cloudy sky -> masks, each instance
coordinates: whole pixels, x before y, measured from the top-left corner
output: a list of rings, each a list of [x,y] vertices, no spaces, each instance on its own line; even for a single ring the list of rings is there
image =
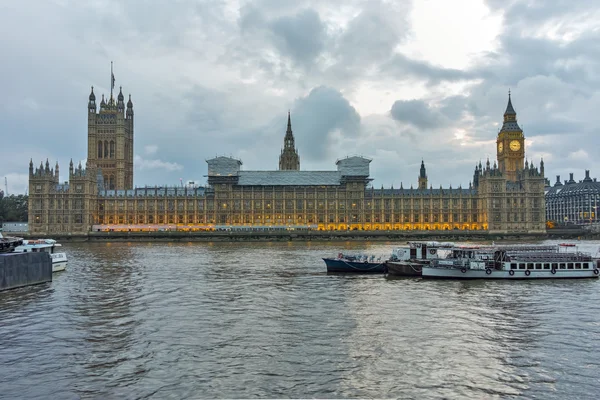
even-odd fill
[[[241,158],[245,170],[276,169],[286,127],[287,111],[291,110],[293,127],[303,170],[332,170],[336,159],[357,153],[372,158],[371,173],[375,187],[416,184],[421,159],[425,160],[430,182],[435,186],[468,186],[475,163],[495,158],[495,142],[510,88],[519,122],[527,138],[526,156],[537,165],[543,156],[550,181],[574,171],[579,180],[586,168],[599,177],[600,74],[600,3],[559,0],[423,0],[405,1],[351,0],[330,1],[304,0],[189,0],[121,1],[28,0],[20,2],[0,2],[0,45],[3,61],[0,67],[0,178],[8,177],[9,193],[25,192],[29,159],[59,161],[62,181],[68,179],[68,160],[86,160],[87,100],[92,84],[97,95],[110,93],[110,61],[114,61],[116,85],[132,96],[135,113],[135,185],[178,184],[180,179],[205,182],[206,159],[220,154]]]

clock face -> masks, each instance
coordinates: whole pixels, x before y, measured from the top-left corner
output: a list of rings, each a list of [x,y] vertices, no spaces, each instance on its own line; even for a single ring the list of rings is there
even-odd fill
[[[521,145],[519,141],[518,140],[514,140],[510,142],[510,149],[513,151],[518,151],[521,147]]]
[[[503,152],[503,143],[501,142],[499,143],[498,144],[498,152],[501,153]]]

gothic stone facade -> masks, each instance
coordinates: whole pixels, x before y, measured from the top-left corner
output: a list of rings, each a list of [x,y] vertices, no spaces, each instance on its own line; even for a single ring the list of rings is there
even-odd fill
[[[524,158],[524,136],[517,124],[515,113],[510,100],[504,117],[504,125],[497,138],[498,165],[476,165],[472,184],[467,188],[433,188],[428,185],[424,161],[418,175],[418,188],[370,188],[369,158],[350,157],[336,161],[337,169],[330,171],[305,171],[299,169],[300,160],[295,145],[289,117],[279,169],[271,171],[244,171],[241,161],[225,156],[208,160],[208,185],[204,187],[154,187],[132,188],[133,109],[130,100],[126,111],[117,104],[113,110],[110,99],[96,115],[91,93],[88,111],[95,116],[93,135],[88,134],[90,142],[86,169],[70,167],[68,183],[60,184],[58,180],[58,165],[52,171],[47,163],[34,171],[30,163],[30,201],[29,224],[31,233],[84,233],[93,230],[147,230],[166,229],[189,230],[220,229],[265,229],[269,228],[343,230],[481,230],[491,232],[544,232],[545,225],[543,161],[539,170],[527,162],[521,163]],[[103,112],[115,116],[109,119],[115,123],[97,123]]]

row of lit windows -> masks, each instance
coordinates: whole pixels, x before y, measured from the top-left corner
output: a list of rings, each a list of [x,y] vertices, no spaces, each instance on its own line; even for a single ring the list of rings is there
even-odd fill
[[[434,206],[417,202],[385,201],[365,201],[361,202],[332,200],[324,201],[300,200],[273,201],[269,200],[246,200],[244,201],[236,200],[232,202],[223,201],[218,203],[220,208],[225,209],[246,210],[267,208],[288,209],[310,209],[314,208],[323,209],[333,209],[337,208],[346,209],[392,209],[399,210],[405,208],[430,210],[440,210],[440,206]],[[140,209],[155,207],[168,207],[170,210],[176,208],[182,211],[186,205],[186,201],[179,201],[169,200],[169,202],[149,200],[126,201],[122,200],[117,202],[111,201],[101,201],[99,204],[100,209],[106,208],[112,209],[117,206],[121,209],[127,208],[132,209],[136,207]],[[215,202],[212,200],[198,200],[197,202],[191,201],[187,201],[187,208],[192,210],[196,204],[198,209],[211,208],[215,207]],[[114,176],[105,177],[105,185],[109,182],[114,183]],[[461,208],[455,207],[447,208],[451,210],[457,209],[467,210],[470,208],[466,206]],[[477,204],[473,204],[471,208],[478,208]]]
[[[133,216],[104,216],[100,215],[94,220],[100,224],[107,223],[128,223],[132,224],[175,223],[232,223],[236,224],[240,223],[255,224],[270,224],[274,223],[279,224],[327,223],[334,224],[338,223],[365,224],[379,224],[383,223],[404,224],[412,224],[416,223],[429,224],[437,224],[444,223],[458,225],[465,224],[477,223],[477,220],[449,221],[431,221],[427,218],[419,220],[419,218],[411,219],[389,218],[384,218],[362,219],[356,215],[348,217],[338,217],[338,218],[309,215],[292,218],[279,218],[268,216],[256,216],[253,218],[250,216],[240,216],[229,218],[226,216],[185,216],[181,215],[177,216],[172,215],[168,216],[163,215]]]
[[[408,215],[404,214],[400,215],[396,214],[376,214],[372,215],[354,214],[294,214],[286,214],[239,214],[235,215],[219,214],[219,217],[251,219],[265,220],[263,219],[287,219],[291,220],[295,219],[312,218],[316,218],[320,220],[330,220],[331,223],[337,220],[353,219],[368,222],[378,222],[382,221],[391,222],[478,222],[478,214],[431,215],[413,214]],[[172,218],[177,217],[177,214],[137,214],[137,219],[152,218],[164,216],[168,218]],[[109,218],[135,218],[136,214],[115,214],[101,213],[98,217]],[[213,217],[217,214],[179,214],[179,218],[187,218],[191,219],[204,217],[209,218]]]

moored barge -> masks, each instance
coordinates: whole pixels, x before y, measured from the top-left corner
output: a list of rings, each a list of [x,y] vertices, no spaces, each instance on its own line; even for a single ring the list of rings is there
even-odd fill
[[[446,250],[453,248],[455,243],[428,241],[429,242],[416,241],[412,241],[406,246],[395,249],[390,260],[386,261],[387,272],[388,276],[401,277],[410,277],[421,276],[423,265],[428,265],[433,260],[445,256]]]
[[[337,258],[324,258],[328,273],[350,273],[373,274],[382,274],[387,271],[385,261],[380,258],[375,258],[375,256],[357,255],[344,255],[343,253],[339,253]]]

